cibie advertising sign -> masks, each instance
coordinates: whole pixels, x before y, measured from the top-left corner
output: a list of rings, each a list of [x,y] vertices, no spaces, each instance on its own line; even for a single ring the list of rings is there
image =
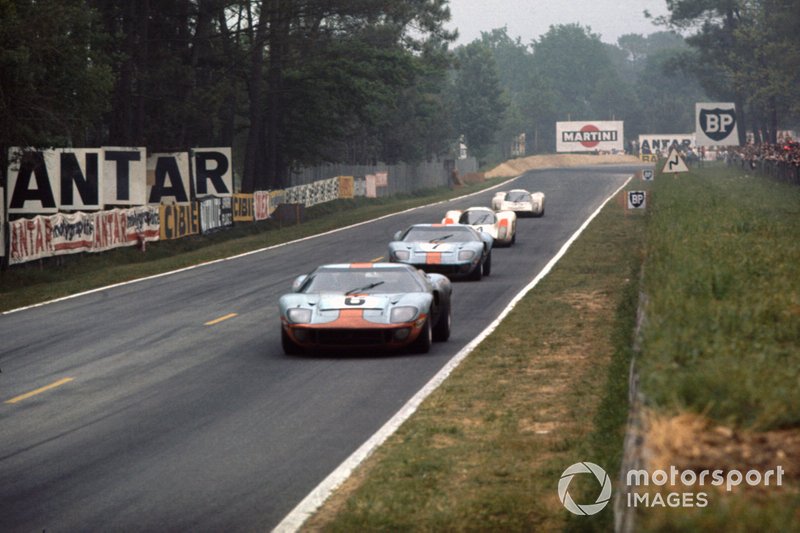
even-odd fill
[[[624,150],[624,121],[571,121],[569,122],[556,122],[556,135],[557,133],[556,146],[557,152],[584,152]]]
[[[724,146],[739,145],[736,108],[734,103],[696,103],[696,138],[698,146]]]

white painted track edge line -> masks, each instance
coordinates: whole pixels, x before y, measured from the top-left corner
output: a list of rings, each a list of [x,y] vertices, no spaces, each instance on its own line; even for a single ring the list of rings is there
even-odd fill
[[[509,303],[491,323],[456,354],[388,421],[318,485],[273,529],[273,533],[289,533],[297,531],[304,523],[352,473],[355,469],[395,432],[417,409],[425,399],[439,387],[459,364],[487,337],[491,334],[524,296],[537,285],[552,269],[591,222],[614,197],[629,184],[634,176],[630,176],[624,183],[602,202],[600,206],[590,215],[535,277]]]
[[[274,249],[347,230],[377,221],[425,208],[463,199],[489,191],[514,182],[525,174],[524,173],[487,188],[457,197],[410,208],[339,228],[262,248],[227,257],[209,261],[174,270],[109,285],[54,299],[22,307],[0,312],[0,316],[11,314],[103,291],[127,285],[159,278],[183,272],[268,251]]]

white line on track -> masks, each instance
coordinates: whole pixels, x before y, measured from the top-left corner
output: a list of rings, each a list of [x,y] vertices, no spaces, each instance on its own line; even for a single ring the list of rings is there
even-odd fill
[[[552,269],[568,250],[574,242],[609,201],[617,195],[632,180],[632,175],[622,185],[609,196],[604,201],[586,220],[528,285],[523,288],[509,303],[496,319],[449,360],[445,366],[418,392],[382,427],[355,451],[302,500],[273,530],[274,533],[296,532],[303,524],[350,475],[353,471],[396,431],[418,408],[421,404],[483,340],[491,334],[522,298],[540,282]]]
[[[372,219],[321,233],[286,242],[228,257],[210,261],[175,270],[110,285],[51,300],[2,312],[0,315],[6,315],[91,294],[108,290],[114,288],[167,276],[251,255],[336,233],[384,219],[424,208],[459,200],[473,196],[510,184],[524,175],[524,174],[515,177],[479,191],[453,198],[411,208]]]

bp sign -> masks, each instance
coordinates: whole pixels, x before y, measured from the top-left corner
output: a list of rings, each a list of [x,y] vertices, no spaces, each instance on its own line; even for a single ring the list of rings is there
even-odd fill
[[[698,146],[739,146],[736,109],[734,103],[696,103],[696,138]]]
[[[627,191],[627,205],[628,209],[646,209],[646,191]]]

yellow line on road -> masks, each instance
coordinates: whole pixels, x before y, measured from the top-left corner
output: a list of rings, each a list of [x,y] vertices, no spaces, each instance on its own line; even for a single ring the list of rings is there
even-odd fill
[[[229,314],[228,314],[218,318],[205,323],[204,325],[209,326],[217,324],[224,321],[235,317],[239,315],[236,313],[231,313]]]
[[[6,404],[14,404],[46,391],[56,388],[70,382],[74,380],[74,378],[63,378],[49,385],[40,388],[5,401]]]
[[[375,258],[370,261],[371,263],[375,263],[380,261],[384,259],[384,256],[380,256],[380,257]]]

